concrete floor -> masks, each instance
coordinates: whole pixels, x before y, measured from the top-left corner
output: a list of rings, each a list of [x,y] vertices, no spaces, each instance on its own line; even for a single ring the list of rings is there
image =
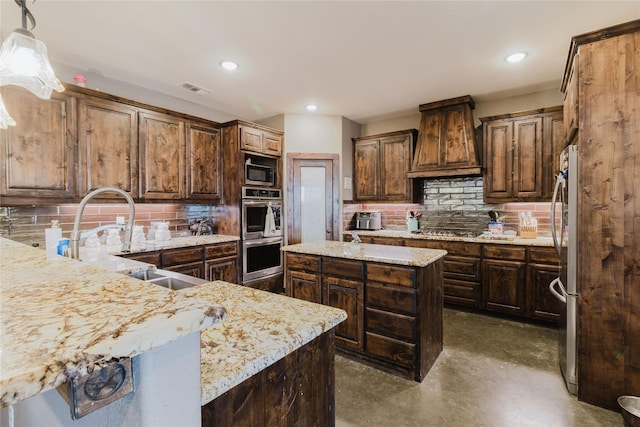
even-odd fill
[[[557,358],[557,331],[553,329],[455,310],[444,309],[444,350],[422,383],[411,381],[338,355],[336,357],[336,426],[398,427],[459,426],[523,427],[527,426],[562,427],[594,427],[623,426],[621,414],[580,402],[567,392],[559,370]]]

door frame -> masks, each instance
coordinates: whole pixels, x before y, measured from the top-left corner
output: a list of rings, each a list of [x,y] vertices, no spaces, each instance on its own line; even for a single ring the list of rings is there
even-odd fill
[[[294,203],[294,173],[296,165],[303,162],[314,161],[318,161],[319,165],[331,163],[333,173],[331,178],[332,182],[332,195],[326,195],[327,205],[327,211],[331,210],[332,216],[332,230],[334,239],[340,239],[340,226],[341,222],[340,207],[340,189],[339,185],[340,181],[339,155],[334,153],[288,153],[286,158],[287,162],[287,198],[286,202],[287,218],[287,225],[286,236],[287,244],[301,243],[301,230],[295,230],[296,224],[299,228],[299,223],[294,223],[294,216],[296,207]]]

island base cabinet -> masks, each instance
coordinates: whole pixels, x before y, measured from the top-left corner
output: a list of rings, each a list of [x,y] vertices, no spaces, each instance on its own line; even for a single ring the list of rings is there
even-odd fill
[[[314,340],[210,402],[202,407],[202,427],[222,427],[325,426],[330,427],[335,426],[335,334],[332,330],[323,334]]]

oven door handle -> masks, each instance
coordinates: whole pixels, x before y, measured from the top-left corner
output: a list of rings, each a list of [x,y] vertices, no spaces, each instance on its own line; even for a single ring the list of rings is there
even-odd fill
[[[280,243],[284,242],[282,237],[272,237],[270,238],[264,238],[256,239],[244,240],[243,243],[245,247],[257,246],[261,246],[267,244],[276,243],[280,242]]]

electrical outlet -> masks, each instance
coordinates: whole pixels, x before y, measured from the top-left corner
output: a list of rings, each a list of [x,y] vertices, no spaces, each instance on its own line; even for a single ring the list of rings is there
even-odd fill
[[[125,220],[124,216],[116,216],[116,224],[119,225],[123,225],[125,224]]]

